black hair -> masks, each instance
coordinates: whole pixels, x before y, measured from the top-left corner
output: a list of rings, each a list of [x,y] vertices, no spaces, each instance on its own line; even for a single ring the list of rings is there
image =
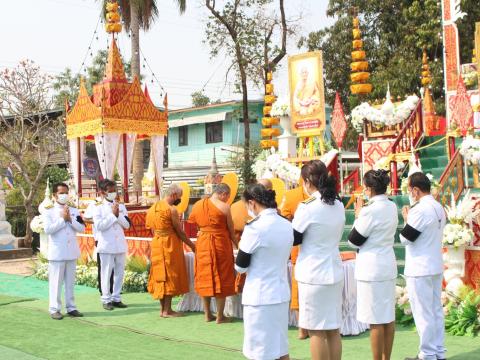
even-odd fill
[[[243,193],[243,197],[246,201],[253,200],[266,207],[267,208],[277,208],[277,204],[275,200],[276,195],[274,190],[267,190],[264,185],[258,184],[252,184],[247,187]]]
[[[416,187],[420,189],[423,193],[430,193],[431,189],[431,183],[429,179],[424,173],[420,172],[416,172],[409,177],[408,183],[411,188]]]
[[[53,186],[53,193],[56,194],[58,193],[58,188],[60,187],[64,187],[68,190],[69,190],[69,186],[65,183],[61,182],[63,183],[55,183]]]
[[[337,191],[336,180],[333,176],[329,174],[326,165],[322,161],[318,160],[311,160],[302,166],[301,173],[303,180],[308,180],[313,186],[317,188],[320,193],[323,202],[329,205],[334,205],[335,200],[339,199]]]
[[[114,181],[107,179],[105,179],[99,182],[99,188],[104,192],[106,192],[108,188],[108,187],[112,186],[116,187],[116,183]]]
[[[379,170],[370,170],[365,173],[364,178],[364,182],[366,186],[371,188],[377,196],[378,195],[385,194],[388,186],[390,182],[390,178],[386,170],[381,169]]]

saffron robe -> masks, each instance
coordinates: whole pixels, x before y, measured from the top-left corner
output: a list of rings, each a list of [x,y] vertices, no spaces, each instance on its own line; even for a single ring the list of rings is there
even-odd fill
[[[199,228],[199,232],[196,244],[195,265],[195,289],[198,295],[204,297],[223,297],[230,296],[235,294],[235,283],[234,260],[232,241],[227,226],[227,216],[217,208],[210,199],[206,198],[195,203],[193,207],[188,221],[196,224]]]
[[[162,299],[166,296],[178,296],[189,292],[189,284],[186,265],[183,248],[183,243],[175,231],[172,222],[170,206],[164,199],[156,203],[147,211],[146,218],[146,227],[153,231],[154,237],[151,243],[151,265],[148,284],[148,291],[154,299]]]

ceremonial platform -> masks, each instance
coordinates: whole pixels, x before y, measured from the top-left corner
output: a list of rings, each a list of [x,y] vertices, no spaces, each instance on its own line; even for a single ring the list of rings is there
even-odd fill
[[[61,321],[52,321],[48,314],[48,282],[27,277],[0,273],[0,359],[30,360],[47,359],[53,360],[70,358],[75,359],[153,359],[242,359],[241,350],[242,346],[243,324],[239,319],[232,323],[219,325],[204,322],[202,313],[189,313],[183,318],[167,319],[158,317],[159,304],[146,293],[125,294],[123,300],[130,306],[126,309],[117,309],[111,312],[104,311],[101,307],[98,290],[83,286],[76,286],[75,290],[77,307],[85,314],[85,318],[66,318]],[[458,360],[472,360],[480,358],[480,349],[477,338],[463,337],[455,337],[446,335],[446,345],[449,351],[449,359]],[[343,337],[343,359],[369,359],[371,354],[367,333],[353,337]],[[418,338],[413,328],[397,327],[392,359],[402,359],[418,346]],[[292,359],[309,359],[309,342],[297,340],[297,330],[292,328],[289,332],[290,354]]]

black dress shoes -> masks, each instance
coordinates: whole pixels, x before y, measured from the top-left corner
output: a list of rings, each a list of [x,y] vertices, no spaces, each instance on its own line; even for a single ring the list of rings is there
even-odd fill
[[[122,302],[121,301],[119,302],[112,302],[113,307],[120,308],[127,308],[128,306]]]
[[[70,317],[83,317],[84,315],[77,310],[74,310],[67,313]]]
[[[103,308],[106,310],[110,311],[114,309],[112,303],[105,303],[104,305],[103,303]]]

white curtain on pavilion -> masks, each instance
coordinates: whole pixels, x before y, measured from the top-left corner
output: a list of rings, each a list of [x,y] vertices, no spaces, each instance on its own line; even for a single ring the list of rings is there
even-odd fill
[[[77,189],[79,177],[80,174],[83,169],[83,164],[84,142],[83,138],[80,139],[80,168],[79,170],[78,155],[78,138],[69,139],[70,168],[71,173],[72,172],[74,184],[75,189],[77,194],[79,193],[79,189]]]
[[[104,178],[113,179],[114,175],[114,171],[117,159],[120,142],[121,134],[109,134],[99,134],[95,135],[95,145],[98,158],[102,174]]]
[[[137,134],[126,134],[126,140],[127,170],[127,174],[130,175],[132,167],[134,150],[135,143]],[[121,136],[118,155],[117,166],[117,171],[120,177],[123,185],[124,181],[124,155],[123,136]]]
[[[155,171],[157,182],[158,187],[161,191],[162,181],[163,168],[164,156],[164,140],[165,136],[161,135],[155,135],[151,137],[151,154],[153,155],[155,164]]]

